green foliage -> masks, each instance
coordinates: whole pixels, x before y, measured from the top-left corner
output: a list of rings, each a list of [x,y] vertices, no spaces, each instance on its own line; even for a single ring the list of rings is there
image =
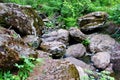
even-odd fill
[[[114,7],[114,11],[112,12],[111,13],[110,17],[108,18],[114,21],[115,23],[120,24],[120,13],[119,15],[120,11],[120,4],[119,4]]]
[[[11,74],[11,72],[9,71],[4,71],[0,70],[0,80],[20,80],[20,78],[16,75]]]
[[[110,76],[110,72],[106,71],[98,72],[94,72],[90,70],[85,70],[85,71],[88,75],[88,77],[86,76],[83,77],[82,80],[116,80],[114,78]]]
[[[0,80],[26,80],[26,79],[29,75],[30,71],[31,73],[34,67],[37,62],[43,62],[43,60],[39,58],[38,59],[32,58],[27,58],[23,56],[22,57],[22,62],[18,63],[15,64],[15,66],[19,69],[17,75],[12,74],[10,71],[6,71],[0,70]]]
[[[42,13],[48,14],[46,15],[48,16],[50,20],[51,21],[46,23],[46,26],[51,27],[52,27],[56,26],[56,22],[60,24],[63,24],[59,26],[62,27],[68,28],[72,26],[73,28],[73,26],[77,26],[77,18],[85,14],[95,11],[104,11],[108,13],[109,13],[110,16],[109,19],[110,20],[114,21],[116,23],[120,23],[120,13],[119,15],[120,10],[119,6],[120,4],[120,0],[4,0],[7,2],[17,3],[19,4],[26,5],[30,5],[34,8]]]
[[[82,44],[86,46],[88,46],[90,44],[90,40],[88,39],[86,39],[82,41]]]
[[[108,75],[110,75],[110,72],[106,71],[102,71],[101,73],[98,73],[98,77],[99,75],[98,79],[101,80],[116,80],[112,77]]]

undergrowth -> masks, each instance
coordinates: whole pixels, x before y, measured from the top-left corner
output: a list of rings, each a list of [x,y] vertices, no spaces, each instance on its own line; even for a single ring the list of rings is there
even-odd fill
[[[38,11],[44,14],[46,14],[50,21],[46,23],[45,24],[49,27],[55,27],[57,23],[62,25],[59,25],[59,27],[66,28],[72,27],[74,26],[78,26],[77,23],[77,21],[78,17],[79,17],[85,14],[95,11],[104,11],[108,13],[110,17],[109,16],[109,20],[111,20],[115,22],[116,23],[120,23],[120,16],[119,11],[120,13],[120,6],[119,8],[120,2],[120,0],[5,0],[5,2],[9,2],[25,5],[30,5]]]
[[[10,71],[7,71],[6,69],[6,71],[1,69],[0,72],[0,80],[26,80],[26,79],[29,75],[30,71],[31,73],[33,69],[34,68],[36,63],[40,62],[44,61],[43,60],[39,58],[40,59],[30,58],[29,58],[22,56],[22,62],[18,63],[17,63],[14,65],[18,68],[18,72],[15,72],[18,74],[14,74]]]
[[[90,70],[85,70],[85,72],[89,75],[87,76],[80,77],[82,78],[79,80],[115,80],[115,78],[110,76],[110,72],[106,71],[98,72],[94,72]]]

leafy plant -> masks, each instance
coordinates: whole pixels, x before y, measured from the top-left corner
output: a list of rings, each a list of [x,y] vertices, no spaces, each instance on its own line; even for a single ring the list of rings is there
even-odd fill
[[[87,76],[82,76],[84,77],[81,79],[85,80],[83,79],[90,80],[116,80],[114,78],[110,76],[110,72],[106,71],[98,72],[94,72],[90,70],[86,70],[84,71],[88,74],[88,78]]]
[[[0,80],[26,80],[26,79],[29,75],[30,71],[31,73],[34,67],[37,62],[42,62],[43,60],[39,58],[37,59],[29,57],[31,58],[28,58],[24,56],[22,56],[22,61],[24,62],[16,63],[15,66],[19,69],[17,75],[12,74],[10,71],[6,71],[0,70]]]
[[[90,44],[90,40],[88,39],[86,39],[82,41],[82,44],[86,46],[88,46]]]
[[[35,66],[34,62],[37,61],[42,62],[42,59],[28,58],[27,58],[24,56],[22,56],[23,62],[22,64],[17,64],[16,62],[15,66],[18,68],[19,68],[18,74],[21,79],[21,80],[25,80],[29,75],[29,72],[32,72],[33,67]]]
[[[120,22],[120,13],[119,15],[120,11],[120,6],[119,8],[120,4],[119,4],[115,6],[114,10],[111,14],[109,18],[110,19],[114,21],[115,23],[119,24]]]
[[[77,21],[78,17],[79,17],[88,13],[95,11],[102,11],[106,12],[110,15],[109,20],[115,21],[114,22],[119,24],[120,22],[120,13],[119,15],[120,10],[119,8],[120,0],[5,0],[5,2],[9,2],[25,5],[30,5],[41,13],[46,14],[50,21],[49,20],[46,24],[46,26],[51,27],[55,27],[56,25],[56,23],[63,24],[58,27],[67,28],[71,27],[75,26],[79,26],[77,24]]]

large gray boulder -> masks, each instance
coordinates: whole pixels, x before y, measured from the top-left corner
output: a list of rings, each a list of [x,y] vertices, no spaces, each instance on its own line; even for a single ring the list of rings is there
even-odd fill
[[[118,43],[112,38],[108,35],[102,34],[93,34],[88,37],[88,38],[90,41],[89,47],[91,52],[93,53],[107,51],[112,51],[112,50]]]
[[[42,42],[40,46],[40,48],[44,51],[49,52],[52,57],[55,58],[60,58],[64,56],[66,49],[66,48],[65,44],[62,43],[57,41],[53,41],[51,42]]]
[[[70,62],[76,66],[76,67],[80,67],[84,70],[95,70],[95,68],[93,66],[86,63],[81,60],[77,59],[73,57],[68,57],[66,58],[65,59],[65,60]]]
[[[43,34],[42,37],[42,41],[45,42],[58,41],[63,43],[67,45],[68,45],[69,37],[69,32],[67,30],[63,29],[58,29],[58,30],[50,32],[46,34]]]
[[[41,42],[41,41],[40,37],[33,35],[28,35],[24,37],[23,40],[23,41],[31,47],[36,48],[38,48]]]
[[[86,52],[86,47],[85,49],[84,45],[79,43],[80,44],[76,44],[69,46],[67,50],[66,51],[66,56],[71,56],[72,57],[79,58],[83,56]]]
[[[78,28],[72,27],[69,29],[70,37],[71,35],[71,40],[73,40],[73,39],[78,42],[82,42],[81,41],[86,39],[87,37],[87,35],[83,34]]]
[[[98,68],[105,69],[110,63],[110,53],[108,52],[99,52],[97,53],[93,56],[92,56],[91,60],[96,67]]]
[[[38,54],[37,56],[37,52],[36,52],[24,43],[21,38],[14,30],[10,30],[0,27],[0,68],[3,69],[8,69],[8,70],[13,68],[17,62],[21,61],[21,56],[30,57],[30,56],[36,58],[37,58]]]
[[[37,65],[36,66],[33,70],[33,72],[31,72],[29,78],[28,76],[27,80],[81,80],[79,78],[79,74],[75,66],[76,65],[74,65],[71,63],[67,61],[63,60],[58,60],[48,59],[44,59],[44,62]]]
[[[118,73],[120,74],[120,44],[118,45],[112,50],[111,55],[111,63],[113,63],[113,70]]]
[[[94,30],[95,29],[103,26],[107,19],[108,15],[106,12],[102,12],[98,11],[100,12],[93,12],[79,18],[78,17],[78,22],[79,26],[82,31],[87,31]]]
[[[42,20],[35,11],[34,9],[29,6],[22,6],[17,4],[9,3],[0,3],[0,25],[2,25],[4,27],[11,28],[13,29],[18,33],[23,36],[25,35],[29,35],[27,34],[32,35],[30,34],[37,35],[41,35],[42,33],[43,26],[43,22]]]

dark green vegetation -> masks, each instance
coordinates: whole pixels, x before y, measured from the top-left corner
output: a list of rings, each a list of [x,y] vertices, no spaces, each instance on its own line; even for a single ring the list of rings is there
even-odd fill
[[[53,27],[59,24],[59,27],[68,28],[72,26],[77,26],[77,18],[85,14],[95,11],[104,11],[108,13],[109,15],[109,20],[114,21],[116,23],[120,23],[120,13],[119,15],[120,9],[120,0],[5,0],[5,2],[9,2],[16,3],[24,5],[30,5],[34,8],[36,9],[43,14],[46,14],[48,18],[49,16],[50,21],[45,24],[49,27]]]
[[[21,59],[22,57],[22,61],[18,63],[15,64],[15,66],[16,66],[18,70],[17,69],[18,72],[17,73],[13,73],[10,71],[8,71],[0,70],[0,80],[26,80],[26,79],[29,75],[29,74],[33,69],[36,63],[38,62],[42,62],[42,59],[29,58],[22,56]]]

